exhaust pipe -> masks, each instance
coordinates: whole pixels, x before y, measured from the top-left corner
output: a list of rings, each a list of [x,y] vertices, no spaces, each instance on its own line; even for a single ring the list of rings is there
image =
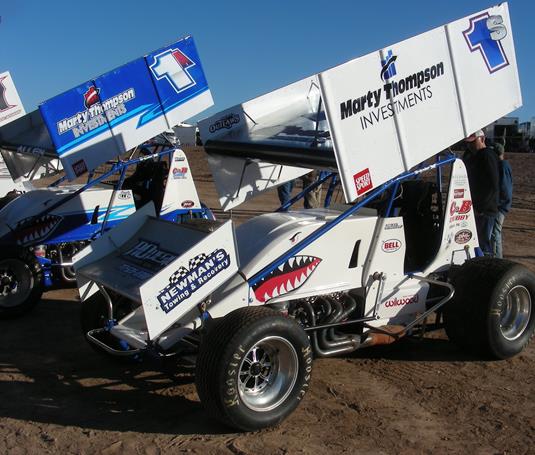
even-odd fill
[[[373,328],[367,333],[365,338],[360,347],[365,347],[381,345],[387,345],[399,340],[406,333],[405,326],[397,325],[388,325],[377,328]]]

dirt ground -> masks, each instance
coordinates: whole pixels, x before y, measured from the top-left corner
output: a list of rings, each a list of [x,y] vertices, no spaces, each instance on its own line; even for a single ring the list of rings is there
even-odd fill
[[[206,416],[196,394],[192,372],[185,367],[171,374],[165,373],[155,364],[117,364],[102,359],[86,344],[79,327],[79,306],[75,289],[48,292],[34,312],[19,320],[0,322],[0,453],[15,454],[60,453],[144,454],[177,453],[281,454],[290,453],[411,453],[518,454],[535,453],[535,343],[514,359],[506,361],[482,361],[457,350],[441,332],[421,339],[407,339],[395,345],[368,349],[340,358],[315,360],[311,389],[301,406],[279,427],[249,434],[236,433]],[[523,263],[535,271],[535,248],[532,243],[535,229],[535,155],[512,155],[511,160],[515,182],[514,209],[506,219],[504,238],[506,257]],[[190,158],[202,198],[212,206],[217,206],[214,190],[201,151],[192,151]],[[270,194],[234,213],[239,221],[261,210],[270,210],[276,206],[275,194]]]

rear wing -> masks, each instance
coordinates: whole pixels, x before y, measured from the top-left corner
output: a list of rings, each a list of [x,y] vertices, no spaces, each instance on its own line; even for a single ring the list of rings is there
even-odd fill
[[[192,36],[187,36],[174,43],[157,50],[80,85],[42,103],[39,107],[39,112],[33,113],[15,129],[10,127],[9,131],[0,130],[0,147],[13,151],[27,150],[53,156],[61,160],[68,179],[72,180],[86,172],[127,151],[211,106],[213,101]]]
[[[14,189],[23,190],[29,188],[23,183],[41,178],[53,176],[61,172],[61,166],[53,150],[53,146],[46,129],[38,112],[27,114],[21,101],[13,80],[9,72],[0,73],[0,154],[0,196]],[[24,145],[19,141],[20,137],[25,137]]]
[[[218,164],[212,170],[217,188],[229,188],[229,169],[236,169],[236,160],[296,166],[308,168],[337,168],[341,178],[346,200],[350,202],[436,154],[522,105],[513,38],[507,2],[498,5],[355,59],[245,103],[233,107],[200,122],[201,136],[212,161]],[[234,194],[246,185],[255,187],[255,182],[246,178],[246,164],[242,164],[241,184],[237,178],[232,184],[242,186],[234,190]],[[233,198],[231,190],[220,194],[222,205]]]

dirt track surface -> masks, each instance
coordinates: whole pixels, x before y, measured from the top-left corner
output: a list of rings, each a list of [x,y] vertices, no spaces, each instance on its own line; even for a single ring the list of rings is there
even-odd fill
[[[237,433],[207,417],[197,398],[192,372],[187,368],[164,372],[155,364],[118,364],[102,359],[86,343],[79,328],[79,306],[74,289],[48,292],[35,311],[22,319],[0,322],[0,453],[18,454],[55,453],[151,454],[183,452],[245,454],[268,453],[424,453],[516,454],[534,453],[535,429],[535,343],[514,359],[497,362],[483,361],[458,351],[441,332],[421,339],[408,339],[395,345],[364,350],[342,358],[315,360],[312,388],[298,410],[279,427],[250,434]],[[506,257],[523,263],[535,271],[535,249],[533,245],[535,197],[535,155],[510,155],[515,181],[514,211],[506,220],[504,240]],[[215,194],[202,159],[195,159],[192,169],[198,179],[203,200],[215,206]],[[273,209],[276,203],[273,194],[261,198],[260,210]],[[242,211],[236,214],[242,218],[254,212]]]

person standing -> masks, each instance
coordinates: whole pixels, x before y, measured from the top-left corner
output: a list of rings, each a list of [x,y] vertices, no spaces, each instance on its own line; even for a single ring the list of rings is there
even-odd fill
[[[495,257],[503,258],[503,253],[502,230],[505,216],[511,208],[512,204],[513,183],[512,176],[512,170],[509,162],[504,159],[504,146],[500,143],[495,143],[495,150],[499,160],[499,192],[498,211],[493,228],[492,237],[492,244]]]
[[[317,208],[321,206],[322,189],[322,185],[319,186],[305,194],[303,203],[305,209]],[[278,195],[281,205],[283,205],[291,199],[291,194],[293,190],[295,179],[282,184],[277,187]],[[301,177],[303,188],[304,189],[313,183],[319,178],[321,178],[321,173],[315,170],[314,170],[309,173]]]
[[[468,149],[463,156],[463,161],[466,167],[470,186],[477,230],[480,246],[484,254],[491,256],[494,254],[491,242],[491,237],[494,225],[498,212],[499,184],[499,173],[498,158],[494,150],[486,146],[485,136],[482,130],[479,130],[474,133],[465,139]]]

